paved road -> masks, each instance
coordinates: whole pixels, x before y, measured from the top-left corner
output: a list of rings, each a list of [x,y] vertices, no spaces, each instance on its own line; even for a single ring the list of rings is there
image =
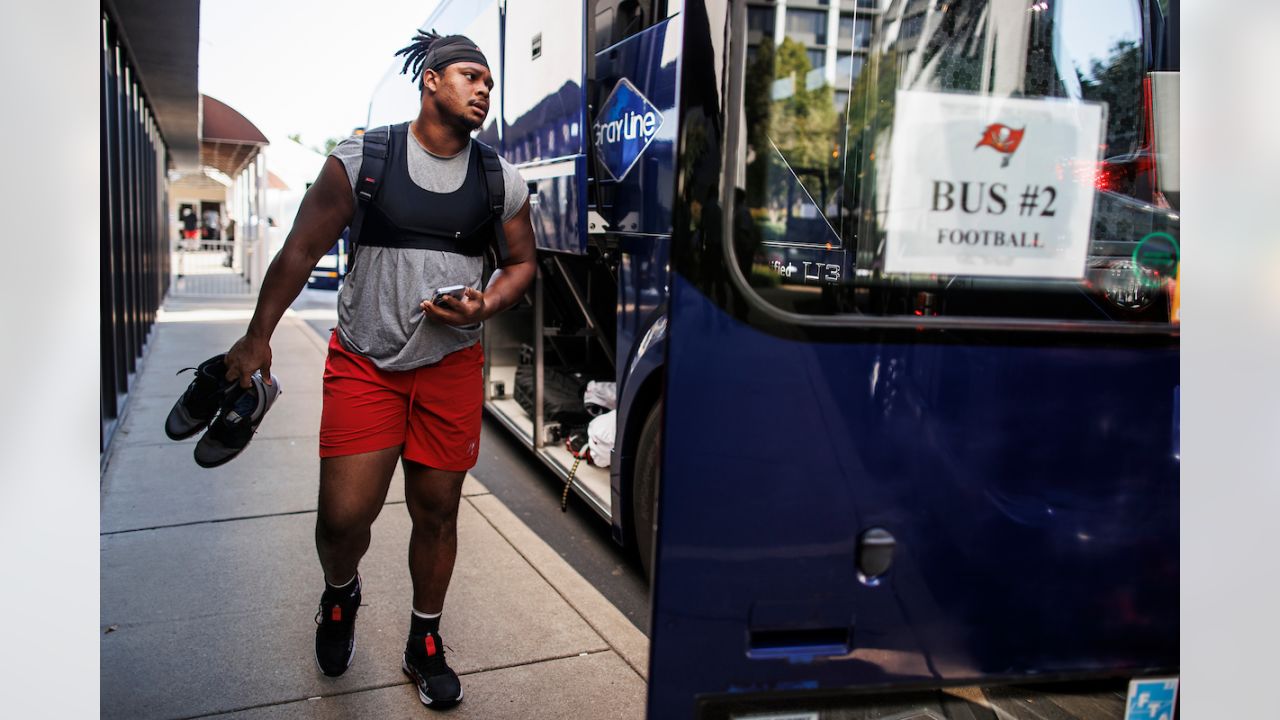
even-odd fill
[[[575,495],[571,495],[568,512],[561,513],[559,507],[562,485],[558,478],[535,459],[501,425],[486,416],[482,432],[481,456],[472,474],[614,605],[641,631],[648,634],[649,612],[648,590],[642,569],[637,561],[612,541],[609,525],[591,510]],[[335,322],[336,292],[310,289],[303,291],[292,307],[326,341]]]

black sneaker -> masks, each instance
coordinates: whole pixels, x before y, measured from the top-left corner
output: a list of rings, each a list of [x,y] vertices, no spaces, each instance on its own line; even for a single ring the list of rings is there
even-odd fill
[[[195,368],[184,368],[177,373],[195,370],[195,377],[170,411],[165,424],[166,435],[173,440],[181,440],[192,436],[205,428],[215,416],[224,398],[225,391],[234,385],[233,381],[226,380],[225,353],[208,359]]]
[[[409,636],[402,662],[402,671],[416,682],[420,701],[431,709],[446,709],[459,703],[463,698],[463,693],[458,676],[445,662],[445,647],[438,633],[429,633],[424,636]]]
[[[324,675],[334,677],[342,675],[352,663],[355,646],[355,622],[361,600],[361,581],[357,574],[354,589],[325,587],[315,619],[317,626],[315,638],[315,653],[317,665]]]
[[[195,447],[194,458],[198,465],[207,468],[217,467],[236,457],[249,443],[265,415],[281,392],[279,380],[273,375],[270,384],[263,381],[260,372],[255,372],[251,378],[252,384],[250,388],[241,388],[237,385],[225,392],[220,411],[210,424],[208,430]]]

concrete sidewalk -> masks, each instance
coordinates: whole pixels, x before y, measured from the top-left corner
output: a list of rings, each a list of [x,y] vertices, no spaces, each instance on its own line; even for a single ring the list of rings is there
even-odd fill
[[[353,665],[342,678],[324,678],[313,658],[314,617],[323,581],[313,542],[318,470],[317,442],[325,342],[291,310],[273,337],[274,369],[284,391],[246,452],[214,471],[200,469],[191,458],[196,438],[175,444],[163,435],[164,418],[192,375],[174,373],[226,349],[243,331],[252,309],[252,299],[171,299],[166,303],[103,477],[101,497],[101,716],[134,720],[201,717],[268,718],[424,717],[430,715],[400,668],[411,594],[406,559],[409,524],[399,469],[361,569],[365,588]],[[458,719],[643,718],[648,641],[621,613],[484,488],[483,478],[467,477],[459,519],[459,553],[442,626],[451,665],[462,677],[466,700],[445,715]]]

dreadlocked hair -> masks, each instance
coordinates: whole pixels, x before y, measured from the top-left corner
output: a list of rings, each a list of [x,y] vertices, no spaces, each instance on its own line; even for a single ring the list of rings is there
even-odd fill
[[[442,37],[434,30],[426,32],[418,30],[410,44],[395,53],[395,57],[405,56],[406,60],[400,74],[410,74],[415,84],[419,82],[424,69],[425,60],[433,44]]]

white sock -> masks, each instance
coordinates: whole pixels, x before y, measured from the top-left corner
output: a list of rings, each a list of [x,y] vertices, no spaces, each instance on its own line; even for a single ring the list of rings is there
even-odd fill
[[[343,583],[339,584],[334,584],[328,581],[327,576],[325,580],[327,585],[332,588],[337,589],[343,589],[347,588],[353,584],[358,576],[358,572],[347,581]]]
[[[420,612],[415,609],[411,608],[412,614],[416,617],[429,620],[439,618],[441,617],[442,613],[438,613],[430,614]]]

